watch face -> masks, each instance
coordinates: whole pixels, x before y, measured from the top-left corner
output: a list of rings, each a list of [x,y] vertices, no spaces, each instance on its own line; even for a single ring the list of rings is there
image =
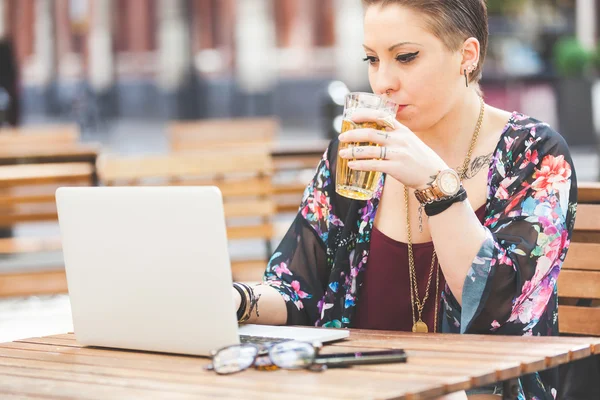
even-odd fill
[[[460,179],[458,175],[455,171],[451,170],[441,171],[438,182],[438,186],[443,193],[448,196],[452,196],[458,192],[460,188]]]

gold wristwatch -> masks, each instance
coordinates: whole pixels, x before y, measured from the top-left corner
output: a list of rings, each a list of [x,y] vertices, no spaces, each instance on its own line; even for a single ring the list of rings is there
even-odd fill
[[[439,172],[434,180],[429,187],[421,190],[415,190],[415,195],[418,201],[422,204],[428,204],[449,198],[457,194],[461,187],[461,182],[460,177],[456,171],[452,169],[447,169]]]

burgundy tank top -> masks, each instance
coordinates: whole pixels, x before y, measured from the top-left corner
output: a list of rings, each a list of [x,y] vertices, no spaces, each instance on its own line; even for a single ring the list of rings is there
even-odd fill
[[[412,331],[412,317],[409,278],[408,245],[391,239],[373,227],[371,238],[369,259],[359,297],[353,323],[354,328],[405,331]],[[413,244],[413,250],[416,275],[420,300],[424,295],[429,275],[434,247],[432,242]],[[437,267],[433,274],[428,297],[423,310],[422,318],[429,328],[429,332],[433,332],[434,320],[436,279]],[[438,301],[441,301],[441,294],[445,286],[445,280],[440,267],[440,275],[438,291]],[[485,205],[475,212],[482,224],[485,217]],[[441,324],[442,306],[438,304],[437,332]],[[415,319],[419,318],[415,306]]]

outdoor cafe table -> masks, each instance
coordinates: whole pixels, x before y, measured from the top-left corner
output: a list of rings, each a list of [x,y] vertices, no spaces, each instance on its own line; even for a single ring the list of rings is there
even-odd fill
[[[298,399],[430,399],[444,394],[498,382],[504,382],[505,398],[514,398],[507,395],[520,376],[600,353],[600,338],[540,337],[515,337],[484,335],[419,334],[383,331],[351,330],[349,339],[324,347],[324,353],[396,348],[406,349],[408,363],[371,365],[317,372],[284,370],[262,371],[253,369],[227,376],[220,376],[204,369],[209,362],[207,358],[111,349],[85,348],[77,343],[73,334],[68,334],[26,339],[0,345],[0,399],[78,398],[95,399],[211,399],[215,398]]]

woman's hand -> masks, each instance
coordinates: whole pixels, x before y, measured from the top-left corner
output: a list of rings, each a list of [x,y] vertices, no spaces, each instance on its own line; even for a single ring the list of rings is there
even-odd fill
[[[383,172],[391,176],[406,186],[416,189],[424,189],[430,184],[440,171],[449,168],[445,162],[429,147],[423,142],[409,129],[392,118],[382,118],[382,114],[375,110],[359,110],[351,118],[354,123],[371,122],[387,125],[388,129],[384,131],[366,128],[361,128],[348,131],[339,136],[340,142],[352,143],[361,142],[372,142],[374,146],[358,146],[340,150],[339,154],[341,158],[349,159],[348,166],[355,170]]]

